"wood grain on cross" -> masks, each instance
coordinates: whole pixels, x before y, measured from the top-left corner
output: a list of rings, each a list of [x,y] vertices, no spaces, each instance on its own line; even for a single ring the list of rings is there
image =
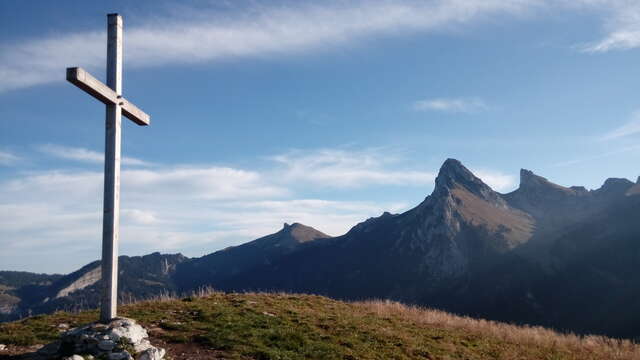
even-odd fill
[[[107,85],[101,82],[79,67],[67,68],[66,76],[67,80],[105,104],[106,108],[105,164],[104,171],[104,204],[102,250],[102,289],[100,321],[108,322],[117,316],[118,247],[119,231],[120,172],[121,152],[121,118],[122,114],[137,124],[143,126],[150,124],[150,117],[141,110],[121,96],[122,92],[123,25],[122,17],[117,14],[108,14],[107,78]]]

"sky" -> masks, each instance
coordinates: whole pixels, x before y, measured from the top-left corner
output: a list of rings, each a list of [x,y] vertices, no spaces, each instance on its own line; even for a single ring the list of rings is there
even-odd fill
[[[65,80],[65,67],[81,66],[104,82],[106,55],[106,14],[117,12],[124,17],[124,96],[151,116],[151,127],[140,127],[123,118],[120,254],[141,255],[157,251],[197,257],[278,231],[284,223],[300,222],[337,237],[371,216],[407,211],[430,194],[440,165],[448,158],[457,158],[495,190],[505,193],[518,188],[519,170],[523,167],[564,186],[582,185],[595,190],[609,177],[625,177],[634,181],[640,174],[640,2],[633,0],[536,0],[200,1],[0,1],[0,269],[66,274],[100,257],[105,106]]]

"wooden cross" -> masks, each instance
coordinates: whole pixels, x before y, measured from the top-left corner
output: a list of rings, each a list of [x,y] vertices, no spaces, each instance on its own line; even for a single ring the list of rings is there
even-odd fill
[[[149,125],[151,117],[122,97],[123,19],[119,14],[108,14],[107,76],[107,85],[101,82],[80,67],[66,68],[66,79],[106,105],[106,126],[105,149],[104,182],[104,204],[102,247],[102,291],[100,321],[106,323],[117,317],[118,246],[119,232],[120,172],[121,154],[121,114],[141,126]]]

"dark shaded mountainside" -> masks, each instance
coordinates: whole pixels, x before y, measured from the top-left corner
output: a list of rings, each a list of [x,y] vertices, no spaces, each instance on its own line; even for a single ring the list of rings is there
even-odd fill
[[[281,231],[235,247],[231,247],[182,264],[174,276],[181,289],[185,291],[199,287],[220,284],[229,279],[248,273],[259,267],[268,267],[276,264],[284,258],[302,249],[316,244],[331,237],[310,227],[297,223],[290,225],[285,223]]]
[[[58,275],[46,275],[12,272],[0,272],[0,320],[7,321],[35,314],[48,313],[58,310],[76,310],[98,306],[101,289],[101,274],[100,261],[95,261],[66,276]],[[123,300],[152,297],[177,289],[170,275],[175,271],[176,265],[188,259],[181,254],[171,255],[165,255],[154,253],[149,255],[133,257],[119,256],[119,296]],[[25,279],[29,276],[37,275],[36,281],[23,281],[19,283],[10,280],[16,278],[16,274]],[[2,294],[13,299],[10,303],[3,301]]]
[[[416,207],[402,214],[385,214],[358,224],[344,235],[332,238],[318,231],[300,224],[287,225],[279,232],[240,246],[229,248],[200,258],[172,260],[169,270],[157,276],[161,285],[146,290],[148,295],[162,288],[185,293],[204,285],[227,291],[271,290],[320,294],[342,299],[386,298],[443,309],[461,314],[510,322],[534,324],[581,333],[598,333],[618,337],[640,338],[640,275],[636,269],[640,262],[640,184],[624,179],[608,179],[600,189],[589,191],[582,187],[563,187],[522,169],[520,187],[507,195],[495,192],[456,160],[448,159],[440,170],[433,193]],[[91,286],[69,292],[63,298],[72,303],[83,297],[88,303]],[[127,287],[125,279],[120,291],[138,295],[136,287]],[[137,274],[158,274],[157,270]],[[158,260],[166,255],[153,254]]]

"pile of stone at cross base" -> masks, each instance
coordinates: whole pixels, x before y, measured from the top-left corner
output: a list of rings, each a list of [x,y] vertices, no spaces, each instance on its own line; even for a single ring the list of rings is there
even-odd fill
[[[165,354],[165,350],[151,345],[148,339],[147,331],[133,320],[128,318],[117,318],[106,324],[97,322],[70,330],[62,334],[60,340],[45,346],[38,351],[39,358],[50,359],[78,360],[87,359],[130,360],[162,360]]]

